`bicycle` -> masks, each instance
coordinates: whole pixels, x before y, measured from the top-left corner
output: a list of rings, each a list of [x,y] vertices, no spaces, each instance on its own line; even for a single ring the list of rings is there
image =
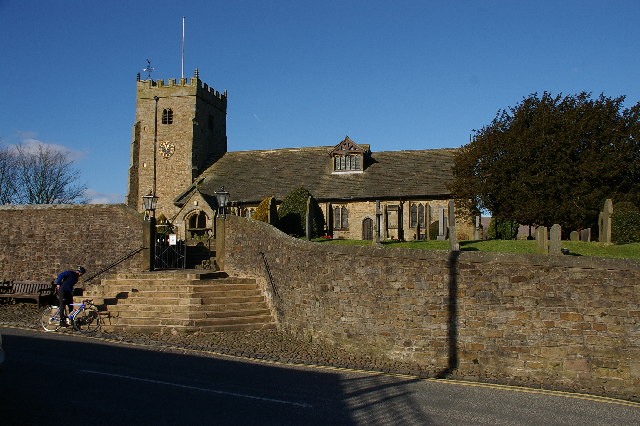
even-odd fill
[[[77,307],[69,314],[68,319],[72,324],[74,329],[82,333],[89,333],[97,331],[101,325],[101,318],[98,310],[91,299],[87,299],[79,303],[70,304]],[[45,331],[56,331],[61,327],[60,320],[60,307],[56,306],[48,306],[42,313],[40,322]]]

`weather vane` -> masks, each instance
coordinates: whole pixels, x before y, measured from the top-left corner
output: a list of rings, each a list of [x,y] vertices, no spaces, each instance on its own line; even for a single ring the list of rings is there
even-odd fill
[[[147,63],[148,63],[147,67],[144,68],[143,71],[148,73],[148,78],[150,81],[151,77],[151,73],[155,70],[154,69],[151,65],[151,61],[147,59]]]

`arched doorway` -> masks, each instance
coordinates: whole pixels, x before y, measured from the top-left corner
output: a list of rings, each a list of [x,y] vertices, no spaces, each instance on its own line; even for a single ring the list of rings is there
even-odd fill
[[[365,240],[373,240],[373,220],[370,218],[365,218],[362,223],[362,239]]]

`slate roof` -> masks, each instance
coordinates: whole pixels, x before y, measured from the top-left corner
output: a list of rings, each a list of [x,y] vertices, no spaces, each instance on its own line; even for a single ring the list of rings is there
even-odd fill
[[[266,197],[273,196],[280,201],[294,189],[303,186],[319,201],[395,199],[447,199],[450,193],[445,185],[452,180],[451,166],[456,149],[446,149],[372,152],[363,173],[333,174],[330,153],[335,146],[227,152],[196,179],[197,188],[202,194],[211,196],[222,186],[230,193],[232,201],[243,203],[258,203]],[[180,205],[194,188],[192,187],[175,200]]]

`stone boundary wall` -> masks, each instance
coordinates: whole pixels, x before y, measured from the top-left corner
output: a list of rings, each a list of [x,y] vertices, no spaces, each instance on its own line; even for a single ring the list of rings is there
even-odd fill
[[[59,272],[80,265],[87,267],[87,278],[118,259],[143,245],[143,216],[124,204],[106,204],[102,205],[12,205],[0,206],[0,280],[34,280],[46,282],[54,279]],[[119,269],[131,269],[140,268],[144,251],[119,265]]]
[[[366,246],[345,246],[296,240],[259,221],[232,216],[226,220],[225,268],[228,272],[258,278],[271,300],[280,329],[299,336],[336,344],[361,352],[416,364],[430,376],[468,379],[585,392],[640,401],[640,261],[566,256],[434,251]],[[263,254],[272,277],[273,288],[263,260]]]

